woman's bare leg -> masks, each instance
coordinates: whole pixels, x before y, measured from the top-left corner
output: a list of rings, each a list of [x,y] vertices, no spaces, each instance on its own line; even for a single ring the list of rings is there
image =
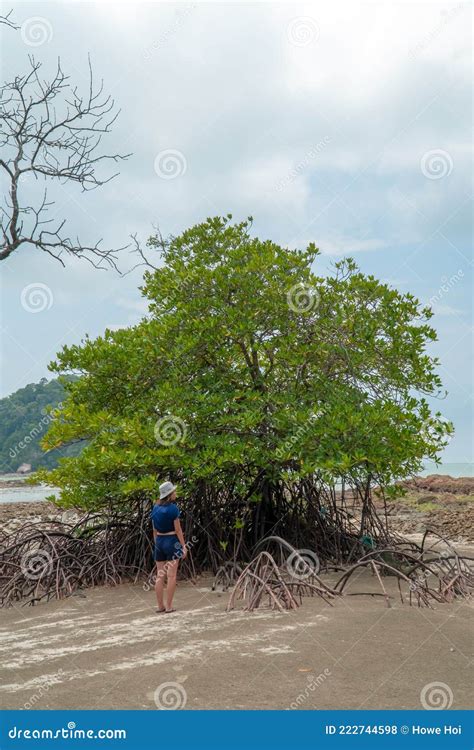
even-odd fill
[[[156,593],[158,609],[160,610],[164,610],[164,603],[163,599],[164,587],[166,572],[165,568],[166,562],[157,562],[157,573],[155,585],[155,593]]]
[[[166,611],[171,611],[172,607],[173,599],[176,587],[176,579],[179,560],[175,560],[166,562],[167,568],[166,567],[167,579],[167,602]]]

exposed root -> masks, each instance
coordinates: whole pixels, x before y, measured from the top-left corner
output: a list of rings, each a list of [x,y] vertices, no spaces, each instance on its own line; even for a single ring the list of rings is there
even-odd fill
[[[321,597],[330,604],[332,598],[339,594],[320,581],[316,575],[309,571],[303,579],[299,580],[291,573],[291,569],[279,568],[274,559],[268,552],[262,551],[245,567],[233,588],[227,608],[227,612],[233,609],[237,600],[245,600],[244,611],[251,611],[267,603],[270,608],[282,611],[286,610],[295,609],[302,603],[302,597],[317,595]]]
[[[230,612],[235,606],[236,600],[243,599],[245,602],[244,611],[252,611],[259,607],[266,599],[271,608],[281,611],[295,609],[299,606],[289,587],[284,580],[273,558],[268,553],[264,551],[248,564],[241,573],[233,589],[226,609]]]
[[[219,568],[215,576],[212,588],[213,591],[222,586],[222,591],[227,591],[229,587],[235,583],[242,572],[243,568],[241,564],[229,561],[222,564]]]
[[[94,513],[86,514],[76,523],[51,522],[45,530],[41,524],[26,524],[11,534],[4,536],[0,541],[0,606],[7,606],[19,602],[25,605],[33,605],[43,600],[64,598],[83,588],[106,584],[114,585],[126,580],[134,581],[148,574],[152,566],[152,544],[149,526],[148,510],[141,504],[135,507],[133,512],[112,513],[105,517]]]
[[[405,589],[410,605],[414,602],[419,606],[431,607],[433,602],[446,603],[459,599],[465,599],[471,596],[474,586],[474,573],[469,558],[461,556],[450,546],[454,554],[443,554],[425,559],[422,547],[418,555],[395,547],[372,551],[343,573],[335,585],[335,589],[342,594],[355,571],[364,568],[370,568],[377,577],[388,606],[390,606],[389,598],[382,581],[381,574],[397,577],[399,595],[403,604],[405,600],[402,591],[402,584],[405,584]],[[356,592],[348,595],[362,595],[363,592]]]
[[[182,505],[185,517],[185,534],[188,539],[196,532],[188,557],[180,565],[180,574],[194,581],[197,571],[217,570],[213,588],[234,586],[227,609],[232,609],[238,600],[244,600],[246,612],[265,605],[280,611],[295,609],[305,596],[318,596],[331,606],[336,597],[346,595],[382,596],[389,607],[392,601],[383,580],[387,575],[396,577],[401,602],[426,606],[470,597],[474,584],[473,560],[461,554],[437,532],[427,531],[420,546],[392,534],[373,510],[370,499],[362,497],[363,515],[357,525],[344,497],[337,503],[333,494],[325,487],[315,494],[314,488],[303,486],[298,515],[287,516],[271,526],[280,533],[264,534],[255,545],[254,536],[262,524],[261,509],[251,505],[248,523],[235,525],[236,507],[231,495],[215,507],[198,495]],[[153,586],[152,536],[148,502],[137,501],[134,505],[119,511],[85,514],[78,522],[27,523],[12,533],[0,535],[0,607],[14,604],[33,605],[44,600],[64,598],[84,588],[143,579],[145,588]],[[355,579],[354,572],[369,568],[382,591],[348,591]],[[333,587],[321,579],[321,571],[341,571],[341,576]],[[283,510],[288,499],[283,491],[280,499]],[[223,541],[231,529],[236,531],[229,541]],[[436,541],[427,546],[428,535]],[[205,517],[210,507],[214,515]]]

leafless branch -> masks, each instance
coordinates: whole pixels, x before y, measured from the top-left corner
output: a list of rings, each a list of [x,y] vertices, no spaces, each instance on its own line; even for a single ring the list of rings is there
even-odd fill
[[[0,25],[5,25],[17,31],[20,27],[13,22],[10,18],[14,10],[10,10],[5,16],[1,15],[0,16]]]
[[[63,256],[69,254],[86,258],[96,267],[116,266],[117,253],[124,248],[104,249],[100,247],[101,240],[92,245],[86,245],[64,234],[66,219],[60,219],[56,225],[47,212],[55,203],[47,200],[47,187],[33,207],[23,197],[22,188],[27,185],[29,194],[34,192],[31,180],[53,181],[63,185],[70,182],[79,184],[84,192],[106,184],[119,173],[101,177],[96,170],[104,162],[119,162],[130,155],[101,153],[99,148],[104,134],[110,133],[119,113],[112,98],[104,93],[103,80],[96,86],[90,61],[88,92],[83,96],[64,73],[59,60],[52,80],[48,81],[40,78],[41,64],[30,57],[30,69],[27,74],[18,76],[0,88],[0,172],[8,186],[0,212],[0,260],[4,260],[24,245],[29,245],[48,253],[63,263]]]
[[[145,250],[140,243],[136,234],[130,236],[132,244],[131,254],[135,254],[139,256],[139,261],[126,272],[122,275],[127,275],[133,272],[136,268],[143,267],[153,270],[158,270],[159,266],[155,265],[152,263]],[[159,227],[152,225],[155,233],[146,243],[147,247],[162,255],[166,250],[173,238],[172,237],[164,238]]]

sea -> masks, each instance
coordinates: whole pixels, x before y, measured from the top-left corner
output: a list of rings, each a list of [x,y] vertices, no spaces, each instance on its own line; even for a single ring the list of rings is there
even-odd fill
[[[26,481],[26,476],[15,474],[0,474],[0,504],[31,501],[41,501],[51,495],[59,492],[56,488],[46,485],[31,486],[23,483]],[[6,484],[13,480],[17,482],[22,482],[22,486],[10,487]]]
[[[6,482],[14,480],[24,482],[26,477],[16,474],[0,474],[0,504],[7,503],[34,501],[40,501],[53,494],[59,494],[59,489],[46,485],[31,486],[25,484],[15,487],[7,487]],[[421,475],[426,476],[430,474],[439,474],[448,475],[452,477],[470,477],[474,476],[474,463],[444,463],[438,466],[435,463],[427,462]]]

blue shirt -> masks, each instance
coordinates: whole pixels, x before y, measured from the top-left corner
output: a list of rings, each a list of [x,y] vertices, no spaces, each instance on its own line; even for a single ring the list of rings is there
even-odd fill
[[[152,523],[155,530],[161,533],[168,533],[174,531],[174,520],[179,518],[180,512],[176,504],[171,503],[163,505],[155,504],[151,514]]]

